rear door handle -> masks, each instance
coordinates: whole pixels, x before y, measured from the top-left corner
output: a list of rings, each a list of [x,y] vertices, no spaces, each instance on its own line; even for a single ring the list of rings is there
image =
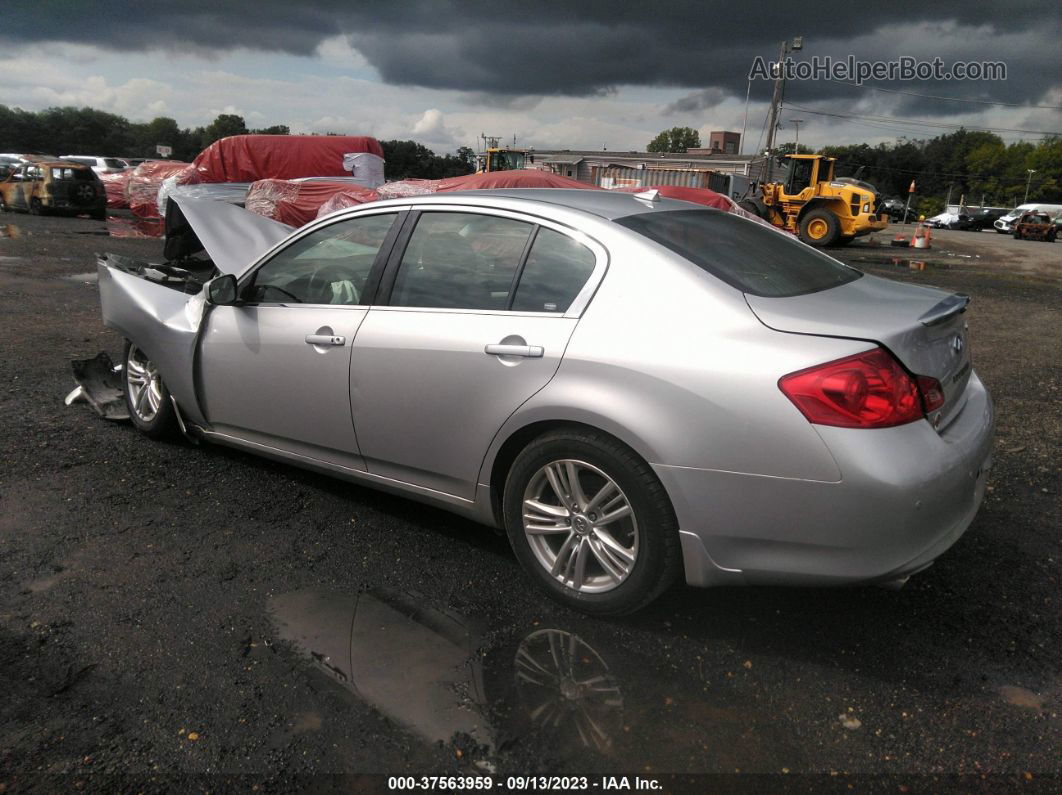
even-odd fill
[[[544,348],[540,346],[505,344],[487,344],[484,349],[485,353],[490,355],[507,356],[516,356],[530,358],[541,358],[544,354]]]
[[[308,344],[322,346],[341,346],[345,345],[345,337],[337,335],[313,334],[307,334],[304,341]]]

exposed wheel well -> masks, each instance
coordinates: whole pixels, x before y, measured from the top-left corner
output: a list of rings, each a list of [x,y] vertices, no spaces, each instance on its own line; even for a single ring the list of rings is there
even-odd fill
[[[492,514],[498,527],[504,528],[503,499],[506,479],[517,456],[532,440],[548,432],[569,429],[575,431],[588,431],[606,436],[631,450],[636,455],[640,455],[624,441],[592,425],[572,421],[550,420],[533,423],[516,431],[503,443],[496,456],[492,466],[489,483],[491,491],[491,504]]]

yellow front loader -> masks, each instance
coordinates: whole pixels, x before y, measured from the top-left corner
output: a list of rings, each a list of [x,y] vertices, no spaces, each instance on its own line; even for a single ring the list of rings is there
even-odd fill
[[[887,228],[888,219],[880,219],[876,212],[877,196],[872,186],[855,179],[834,179],[834,159],[820,155],[791,154],[784,156],[788,163],[788,176],[784,183],[774,182],[761,184],[759,194],[741,202],[742,206],[774,224],[797,234],[803,242],[816,247],[848,244],[854,238]]]

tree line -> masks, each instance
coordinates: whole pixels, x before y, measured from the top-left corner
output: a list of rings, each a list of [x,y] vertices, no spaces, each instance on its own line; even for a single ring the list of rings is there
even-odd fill
[[[883,197],[905,197],[913,179],[916,187],[913,205],[926,213],[940,212],[949,197],[954,205],[964,199],[967,205],[1012,207],[1024,201],[1027,187],[1029,200],[1055,203],[1062,202],[1062,137],[1046,137],[1038,142],[1019,141],[1008,145],[995,133],[960,129],[931,139],[902,141],[872,145],[866,143],[823,147],[818,153],[837,158],[835,176],[856,176],[874,185]],[[681,152],[700,145],[699,136],[694,129],[677,127],[660,132],[646,147],[649,152]],[[780,154],[794,152],[793,143],[779,146]],[[814,153],[812,149],[800,144],[799,153]]]
[[[182,129],[172,117],[157,117],[148,122],[133,122],[122,116],[87,107],[54,107],[39,111],[29,111],[0,105],[0,151],[24,154],[79,155],[156,158],[158,144],[172,148],[171,160],[190,161],[214,141],[233,135],[260,134],[289,135],[291,130],[285,124],[250,130],[241,115],[221,114],[206,126]],[[460,147],[456,154],[437,155],[426,147],[411,140],[380,141],[385,154],[387,178],[393,180],[413,177],[434,179],[467,174],[475,170],[475,154],[469,147]]]

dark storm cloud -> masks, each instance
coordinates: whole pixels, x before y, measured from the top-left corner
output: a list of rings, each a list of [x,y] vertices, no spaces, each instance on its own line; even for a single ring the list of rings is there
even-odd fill
[[[1062,36],[1062,12],[1057,4],[1009,2],[995,14],[972,2],[863,3],[849,6],[796,4],[790,0],[750,3],[675,0],[656,4],[594,0],[572,3],[493,0],[422,0],[382,3],[318,2],[311,4],[266,0],[249,4],[182,2],[164,6],[116,0],[92,9],[90,26],[73,5],[46,1],[5,11],[0,22],[0,38],[15,42],[55,40],[93,44],[124,50],[229,51],[238,47],[310,55],[321,40],[343,32],[388,83],[506,96],[599,94],[617,85],[677,86],[703,90],[673,104],[669,112],[695,111],[722,92],[743,97],[748,71],[755,56],[773,57],[784,36],[804,35],[804,54],[892,59],[901,54],[922,58],[989,59],[1007,61],[1009,80],[999,83],[877,83],[929,93],[1036,102],[1048,87],[1062,83],[1062,65],[1056,44]],[[864,97],[868,89],[820,81],[791,85],[791,93],[804,102]],[[905,110],[941,114],[970,111],[966,106],[907,98],[900,101]],[[753,95],[765,90],[754,83]]]

